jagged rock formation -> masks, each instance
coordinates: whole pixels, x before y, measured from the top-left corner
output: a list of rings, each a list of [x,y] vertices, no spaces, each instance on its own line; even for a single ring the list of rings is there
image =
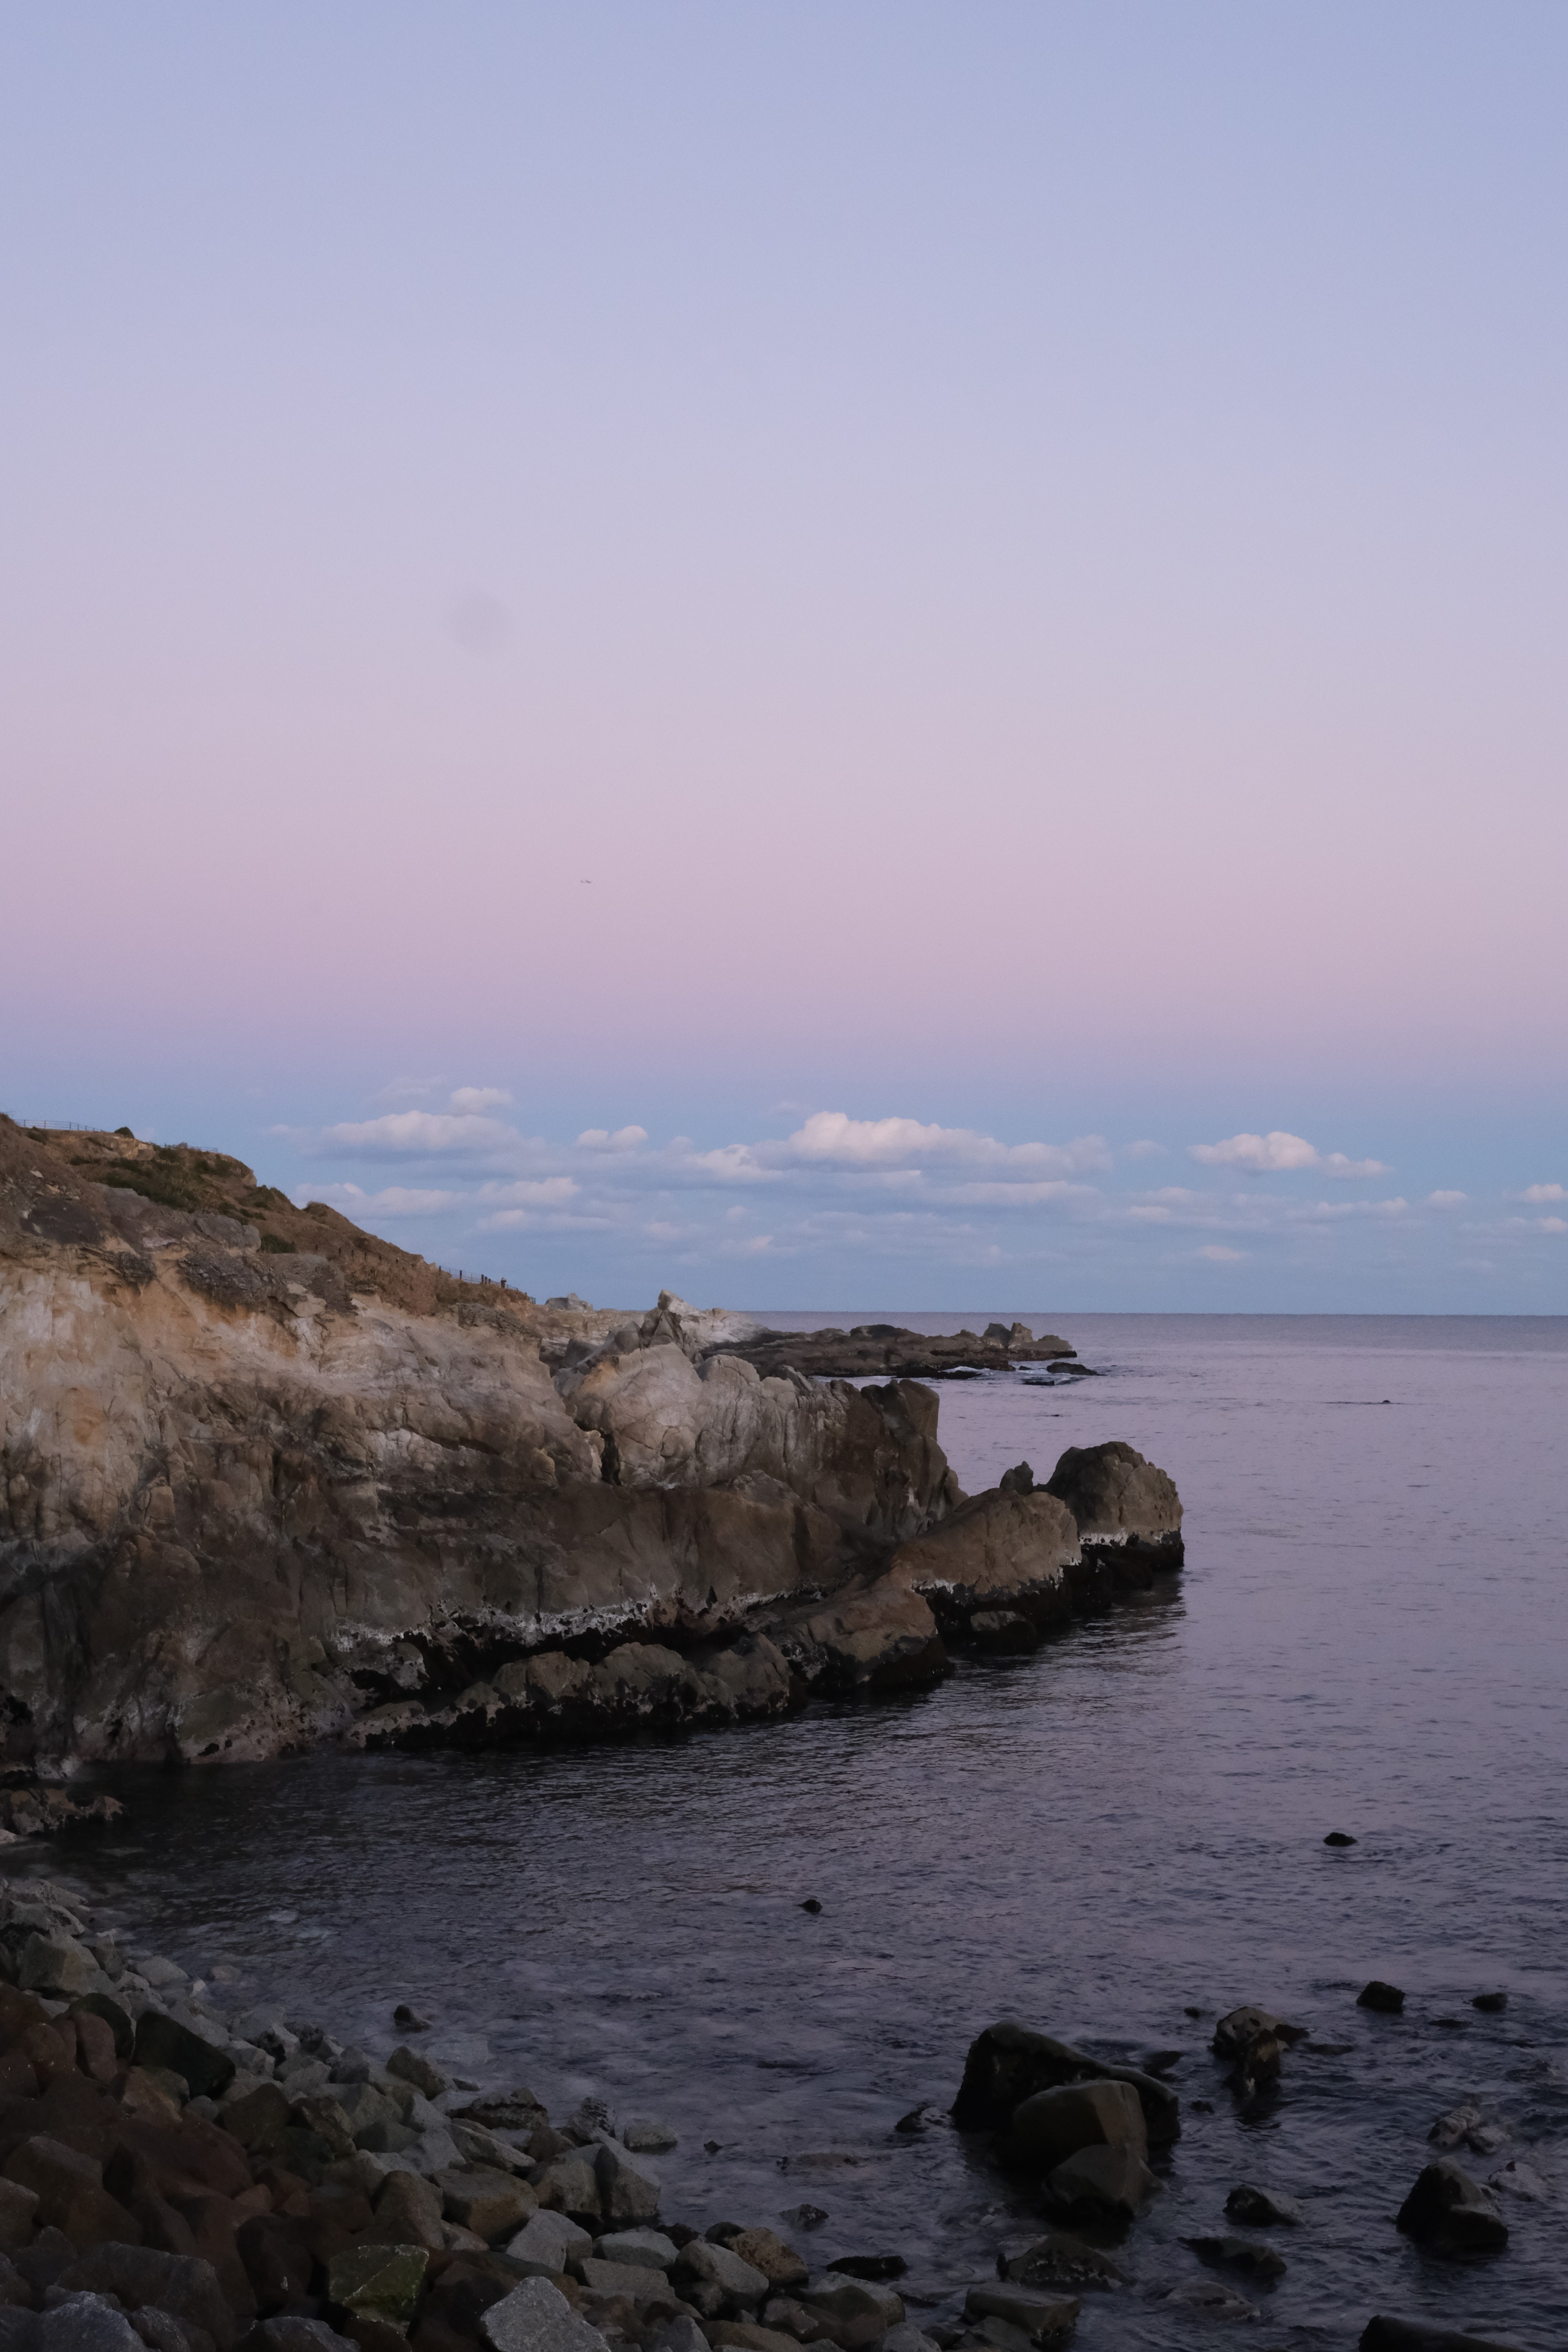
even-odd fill
[[[1022,1362],[1052,1363],[1083,1371],[1069,1343],[1053,1334],[1037,1338],[1028,1326],[1016,1321],[1009,1327],[994,1321],[982,1335],[965,1329],[952,1335],[926,1335],[887,1323],[795,1333],[760,1328],[721,1343],[765,1375],[792,1370],[817,1378],[943,1378],[961,1371],[1004,1370]]]
[[[536,1303],[499,1285],[465,1283],[366,1234],[319,1202],[299,1210],[233,1159],[112,1137],[26,1131],[0,1118],[0,1676],[8,1761],[54,1778],[86,1760],[255,1758],[331,1738],[368,1744],[511,1738],[752,1717],[787,1708],[813,1687],[878,1688],[937,1674],[973,1614],[1005,1606],[1030,1633],[1071,1612],[1083,1556],[1070,1497],[1023,1489],[963,1499],[937,1440],[937,1397],[910,1381],[868,1387],[762,1371],[733,1350],[741,1318],[696,1313],[668,1294],[644,1318]]]

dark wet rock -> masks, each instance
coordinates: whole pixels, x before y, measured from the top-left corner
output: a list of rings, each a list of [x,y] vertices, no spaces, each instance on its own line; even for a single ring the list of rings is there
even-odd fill
[[[1039,2091],[1015,2108],[1002,2148],[1007,2162],[1038,2172],[1048,2172],[1081,2149],[1094,2147],[1127,2147],[1142,2158],[1147,2151],[1148,2138],[1142,2108],[1135,2090],[1128,2083],[1092,2079]]]
[[[633,2153],[657,2154],[673,2149],[678,2144],[678,2137],[670,2127],[655,2117],[635,2116],[625,2122],[620,2135],[624,2146]]]
[[[814,1915],[822,1913],[823,1906],[819,1898],[810,1897],[802,1901],[799,1906],[802,1910]]]
[[[982,2322],[992,2316],[1020,2329],[1030,2344],[1048,2344],[1070,2332],[1079,2315],[1080,2305],[1076,2297],[1051,2294],[1010,2284],[970,2287],[965,2299],[965,2316]]]
[[[56,2287],[68,2293],[81,2292],[115,2296],[128,2312],[153,2305],[205,2331],[224,2352],[237,2334],[235,2317],[225,2299],[216,2271],[207,2261],[160,2252],[144,2245],[105,2244],[89,2250],[61,2270],[55,2282]]]
[[[423,2032],[430,2030],[430,2021],[408,2004],[399,2002],[394,2010],[394,2023],[401,2031],[406,2032]]]
[[[1358,2340],[1358,2352],[1516,2352],[1516,2348],[1505,2345],[1499,2340],[1454,2331],[1426,2322],[1413,2322],[1380,2315],[1370,2319]]]
[[[1040,1627],[1030,1619],[1014,1611],[988,1611],[973,1612],[968,1619],[967,1629],[969,1636],[978,1647],[1000,1654],[1017,1654],[1037,1647],[1041,1637]]]
[[[885,1377],[922,1380],[944,1377],[960,1369],[1003,1371],[1021,1362],[1055,1363],[1073,1360],[1076,1352],[1066,1341],[1050,1334],[1036,1339],[1026,1325],[1016,1322],[1010,1327],[993,1324],[984,1334],[925,1335],[888,1324],[857,1326],[847,1331],[827,1327],[808,1334],[764,1330],[724,1345],[723,1353],[741,1358],[763,1378],[776,1378],[789,1370],[820,1379]]]
[[[1034,1490],[1035,1481],[1031,1465],[1026,1460],[1004,1473],[998,1482],[998,1491],[1005,1494],[1028,1494]]]
[[[1051,2204],[1061,2213],[1086,2225],[1108,2218],[1113,2221],[1135,2219],[1159,2191],[1161,2183],[1136,2150],[1129,2146],[1084,2147],[1058,2166],[1046,2177],[1045,2189]]]
[[[799,2230],[814,2230],[823,2225],[830,2217],[826,2210],[807,2201],[784,2210],[780,2216],[794,2228]]]
[[[1399,2230],[1436,2252],[1457,2259],[1499,2252],[1508,2244],[1509,2231],[1490,2192],[1473,2180],[1452,2158],[1443,2158],[1424,2168],[1396,2217]]]
[[[161,2067],[185,2079],[193,2095],[220,2097],[236,2077],[236,2063],[222,2050],[170,2017],[150,2009],[144,2011],[136,2027],[134,2049],[136,2064],[145,2068]]]
[[[1354,1836],[1340,1831],[1334,1831],[1327,1834],[1323,1841],[1325,1845],[1332,1847],[1353,1847],[1358,1842]]]
[[[1217,2279],[1203,2278],[1184,2281],[1157,2294],[1153,2300],[1163,2305],[1188,2312],[1212,2322],[1248,2322],[1259,2317],[1258,2308],[1224,2282]]]
[[[1206,2264],[1236,2273],[1261,2284],[1271,2284],[1285,2274],[1288,2267],[1285,2258],[1268,2244],[1231,2235],[1188,2237],[1183,2242]]]
[[[1180,2135],[1180,2098],[1169,2084],[1142,2069],[1107,2062],[1049,2036],[1007,2021],[986,2028],[969,2047],[962,2083],[951,2114],[960,2130],[1006,2129],[1017,2106],[1039,2091],[1089,2080],[1106,2080],[1127,2083],[1138,2093],[1150,2147],[1170,2146]]]
[[[1472,1999],[1471,2005],[1477,2011],[1487,2013],[1497,2013],[1505,2011],[1508,2005],[1508,1994],[1502,1990],[1478,1994]]]
[[[1536,2168],[1522,2159],[1514,2158],[1489,2177],[1488,2186],[1492,2189],[1533,2202],[1550,2202],[1553,2193],[1551,2184]]]
[[[1264,2009],[1245,2005],[1224,2015],[1215,2026],[1212,2046],[1216,2056],[1234,2060],[1241,2055],[1260,2032],[1269,2034],[1287,2045],[1304,2038],[1307,2029],[1287,2023]]]
[[[1380,2013],[1397,2014],[1403,2011],[1405,1997],[1404,1990],[1383,1980],[1371,1979],[1357,1997],[1356,2006]]]
[[[1228,2219],[1253,2227],[1282,2226],[1298,2227],[1302,2225],[1305,2218],[1301,2206],[1290,2197],[1247,2184],[1241,2184],[1233,2189],[1227,2198],[1225,2210]]]
[[[950,2119],[940,2109],[932,2105],[921,2105],[910,2111],[897,2120],[893,2127],[898,2134],[907,2137],[923,2136],[928,2131],[944,2126]]]
[[[1020,2253],[1003,2260],[1002,2276],[1017,2284],[1042,2289],[1109,2289],[1126,2283],[1126,2273],[1110,2254],[1065,2231],[1051,2230]]]
[[[833,2271],[843,2275],[871,2281],[890,2281],[903,2276],[909,2268],[906,2259],[897,2254],[852,2255],[835,2258],[830,2266]]]

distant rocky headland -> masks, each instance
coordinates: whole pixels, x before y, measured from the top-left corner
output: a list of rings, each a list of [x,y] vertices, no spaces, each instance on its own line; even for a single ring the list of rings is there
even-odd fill
[[[1072,1360],[1068,1343],[1014,1326],[939,1340],[882,1326],[791,1336],[665,1295],[637,1317],[461,1279],[361,1230],[323,1202],[300,1208],[232,1157],[108,1133],[25,1129],[0,1116],[0,1692],[13,1811],[85,1763],[258,1759],[330,1740],[360,1746],[471,1744],[736,1721],[783,1713],[816,1692],[885,1691],[940,1675],[953,1646],[1026,1647],[1073,1616],[1105,1608],[1182,1561],[1181,1506],[1172,1481],[1124,1443],[1069,1450],[1041,1486],[1024,1465],[984,1495],[963,1495],[938,1441],[938,1396],[910,1375]]]

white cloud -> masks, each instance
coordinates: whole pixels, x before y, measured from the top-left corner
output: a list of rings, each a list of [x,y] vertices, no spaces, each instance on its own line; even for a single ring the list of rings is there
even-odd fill
[[[1519,1197],[1528,1202],[1539,1204],[1568,1201],[1568,1192],[1561,1183],[1551,1182],[1534,1184],[1525,1189]]]
[[[471,1116],[510,1106],[513,1098],[509,1092],[501,1088],[464,1087],[454,1090],[449,1097],[448,1109],[457,1116]]]
[[[297,1204],[302,1206],[312,1200],[323,1200],[357,1222],[366,1218],[391,1218],[446,1213],[465,1202],[465,1196],[450,1190],[420,1190],[390,1186],[372,1194],[352,1182],[321,1186],[299,1185],[294,1189]]]
[[[486,1206],[533,1207],[563,1205],[577,1196],[581,1188],[575,1180],[567,1174],[541,1179],[521,1179],[506,1182],[491,1181],[479,1186],[476,1199]]]
[[[1127,1159],[1135,1160],[1165,1154],[1166,1147],[1152,1139],[1142,1139],[1126,1147],[1124,1155]]]
[[[449,1154],[488,1153],[521,1141],[515,1130],[496,1120],[471,1113],[446,1114],[407,1110],[361,1122],[344,1122],[322,1129],[317,1145],[325,1150],[374,1158],[406,1158]]]
[[[1424,1205],[1440,1208],[1456,1207],[1467,1203],[1468,1196],[1463,1192],[1452,1190],[1436,1190],[1426,1196]]]
[[[775,1164],[782,1160],[853,1167],[967,1166],[1046,1175],[1065,1175],[1110,1168],[1112,1158],[1102,1137],[1079,1137],[1063,1147],[1036,1142],[1012,1146],[975,1130],[923,1123],[905,1117],[859,1121],[840,1111],[815,1113],[782,1144],[755,1148]]]
[[[1545,1217],[1537,1221],[1540,1230],[1553,1234],[1568,1233],[1568,1221],[1558,1217]]]
[[[1190,1147],[1190,1156],[1203,1164],[1239,1168],[1255,1175],[1308,1169],[1336,1179],[1358,1179],[1389,1172],[1384,1163],[1374,1160],[1353,1161],[1341,1152],[1323,1153],[1306,1139],[1284,1130],[1274,1130],[1266,1135],[1241,1133],[1213,1144]]]
[[[1245,1259],[1247,1253],[1223,1244],[1205,1244],[1197,1249],[1196,1255],[1201,1259],[1215,1263],[1238,1263]]]
[[[578,1147],[595,1150],[622,1152],[634,1150],[647,1141],[647,1131],[640,1126],[629,1125],[613,1132],[601,1129],[591,1129],[581,1132],[576,1139]]]

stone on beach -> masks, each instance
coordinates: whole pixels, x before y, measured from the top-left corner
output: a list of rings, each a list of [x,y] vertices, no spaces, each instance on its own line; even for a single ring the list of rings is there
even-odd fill
[[[506,2246],[508,2257],[540,2276],[563,2273],[572,2259],[588,2255],[595,2242],[588,2231],[568,2218],[564,2211],[540,2210]]]
[[[635,2227],[658,2220],[661,2187],[657,2177],[646,2167],[634,2163],[628,2152],[612,2143],[599,2145],[594,2160],[603,2220],[616,2227]]]
[[[605,2337],[577,2313],[561,2292],[543,2278],[528,2278],[482,2313],[479,2326],[493,2352],[607,2352]]]

